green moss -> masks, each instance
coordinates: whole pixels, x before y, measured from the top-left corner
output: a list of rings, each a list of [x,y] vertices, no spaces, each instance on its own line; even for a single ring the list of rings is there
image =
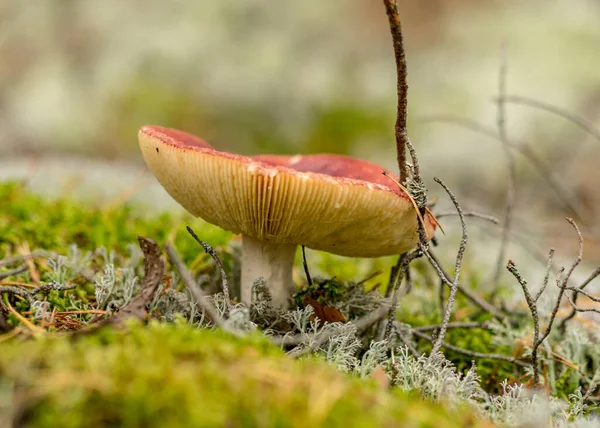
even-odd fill
[[[0,184],[0,199],[3,205],[0,214],[0,255],[13,250],[26,242],[31,249],[41,248],[61,254],[67,254],[69,246],[75,244],[83,251],[92,251],[102,246],[121,254],[127,253],[127,245],[136,243],[138,235],[151,237],[161,244],[173,236],[175,244],[185,260],[190,261],[202,254],[203,259],[209,259],[185,231],[185,224],[191,225],[202,238],[218,249],[228,243],[231,237],[230,233],[185,214],[168,214],[164,213],[152,216],[146,215],[138,208],[127,205],[121,205],[113,208],[75,202],[67,198],[49,201],[26,190],[23,184],[12,182]]]
[[[240,339],[218,332],[194,329],[183,324],[169,325],[152,323],[147,327],[132,325],[128,331],[104,330],[98,334],[78,338],[46,336],[31,340],[15,340],[3,346],[0,356],[0,396],[12,402],[13,409],[27,426],[145,426],[372,426],[459,427],[476,425],[477,421],[471,412],[450,413],[440,407],[404,394],[380,389],[374,382],[357,380],[340,374],[323,362],[313,359],[295,361],[285,355],[258,335]]]

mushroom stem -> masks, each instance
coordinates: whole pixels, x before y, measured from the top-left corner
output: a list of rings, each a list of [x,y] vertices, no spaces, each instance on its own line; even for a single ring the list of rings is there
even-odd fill
[[[288,308],[295,289],[292,277],[292,272],[297,244],[283,244],[271,243],[259,240],[243,235],[242,240],[241,273],[241,298],[244,303],[249,306],[252,298],[252,285],[259,277],[263,277],[266,282],[271,294],[273,306],[277,308]]]

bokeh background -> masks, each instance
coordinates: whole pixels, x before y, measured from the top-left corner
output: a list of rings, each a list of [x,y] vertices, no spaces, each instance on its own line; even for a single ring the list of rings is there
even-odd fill
[[[145,170],[137,147],[136,130],[147,123],[173,127],[197,134],[220,149],[244,154],[342,152],[395,169],[394,123],[396,103],[395,68],[389,28],[381,0],[313,0],[291,1],[255,0],[172,1],[148,0],[42,0],[35,2],[0,0],[0,179],[22,178],[35,190],[48,195],[69,194],[98,201],[114,200],[115,196],[160,210],[178,208]],[[600,130],[600,0],[404,0],[400,1],[409,69],[409,133],[419,152],[423,173],[443,212],[450,204],[430,179],[439,175],[455,192],[465,207],[501,217],[507,188],[506,156],[498,140],[447,121],[459,118],[477,122],[496,134],[498,79],[502,62],[507,66],[507,93],[536,99],[573,112]],[[535,108],[508,103],[506,126],[508,138],[516,144],[526,142],[547,170],[544,178],[527,157],[516,151],[518,177],[514,248],[530,246],[527,252],[536,260],[552,245],[571,258],[577,242],[564,216],[576,216],[586,239],[586,258],[600,260],[598,245],[600,210],[600,139],[560,117]],[[475,222],[475,230],[491,239],[472,250],[494,260],[499,229]],[[548,172],[561,184],[561,197],[548,182]],[[450,218],[444,223],[451,233],[460,225]]]

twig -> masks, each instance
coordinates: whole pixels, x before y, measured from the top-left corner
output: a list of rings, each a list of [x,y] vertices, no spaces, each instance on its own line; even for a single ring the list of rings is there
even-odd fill
[[[481,322],[449,322],[447,325],[447,329],[475,328],[484,329],[490,329],[492,325],[487,322],[479,323]],[[430,325],[418,327],[414,327],[410,330],[415,331],[423,332],[428,331],[437,330],[441,328],[442,324],[433,324],[435,325]]]
[[[392,266],[388,283],[386,288],[385,297],[388,298],[390,297],[394,289],[395,284],[396,284],[399,271],[405,252],[398,257],[398,258],[394,266]]]
[[[14,286],[0,286],[0,295],[6,293],[10,294],[17,295],[26,299],[31,307],[32,303],[33,305],[34,300],[31,292],[22,289]]]
[[[52,282],[40,285],[34,289],[29,291],[13,286],[0,286],[0,294],[7,293],[19,296],[25,298],[28,302],[30,306],[34,303],[34,297],[37,293],[42,292],[47,292],[53,290],[59,291],[66,290],[74,289],[77,285],[63,285],[56,282]]]
[[[497,319],[501,321],[505,319],[498,309],[470,290],[458,284],[458,291],[474,304],[492,315]],[[433,266],[441,280],[446,286],[450,287],[452,283],[450,280],[450,275],[442,268],[439,260],[432,249],[428,249],[425,255],[430,264]]]
[[[17,275],[24,272],[28,270],[28,266],[23,266],[12,270],[1,272],[0,273],[0,280],[7,278],[11,276]]]
[[[210,255],[216,263],[220,271],[223,293],[227,305],[228,311],[230,313],[233,307],[230,300],[228,284],[227,277],[225,270],[221,261],[219,257],[213,248],[207,243],[201,240],[200,239],[190,226],[185,226],[188,232],[204,249],[206,253]]]
[[[467,212],[463,212],[463,217],[472,217],[482,219],[490,222],[496,225],[500,225],[500,221],[496,217],[489,215],[472,211]],[[458,216],[458,213],[454,212],[441,212],[434,215],[439,219],[444,217],[453,216]]]
[[[560,269],[556,281],[559,291],[557,299],[551,314],[550,319],[544,333],[540,336],[539,318],[537,306],[537,300],[541,294],[536,295],[536,299],[532,297],[529,291],[526,280],[522,277],[513,261],[509,260],[507,268],[516,279],[521,286],[528,306],[532,316],[534,329],[532,352],[532,360],[534,379],[533,378],[534,387],[539,387],[538,348],[550,334],[570,277],[583,258],[583,238],[577,224],[570,218],[565,219],[573,226],[577,233],[579,242],[579,249],[577,257],[564,277],[562,276],[565,270],[564,267]],[[546,274],[542,288],[544,290],[547,282],[547,276]],[[553,251],[550,251],[549,258],[549,265],[553,255]]]
[[[558,177],[553,168],[544,161],[541,157],[536,154],[531,146],[524,142],[517,143],[509,141],[511,148],[519,151],[522,155],[528,159],[541,176],[555,193],[559,202],[568,210],[579,219],[585,218],[580,210],[580,205],[579,201],[572,191],[565,187],[562,180]],[[499,140],[499,136],[491,129],[470,119],[447,115],[437,115],[435,116],[429,116],[423,119],[425,122],[437,122],[453,124],[483,135],[495,140]]]
[[[48,257],[50,253],[46,251],[42,250],[35,250],[28,254],[24,254],[5,258],[0,260],[0,267],[8,266],[12,264],[17,263],[36,258],[43,257]]]
[[[409,265],[413,260],[422,256],[422,252],[420,250],[416,250],[409,253],[405,253],[401,256],[401,260],[396,278],[391,304],[389,309],[388,318],[383,339],[388,343],[390,341],[393,328],[393,322],[400,295],[399,290]]]
[[[600,143],[600,130],[595,127],[594,123],[582,117],[567,110],[543,101],[536,100],[532,98],[515,95],[507,95],[505,98],[505,102],[524,105],[545,111],[559,116],[571,122],[583,130],[587,132]]]
[[[508,178],[506,199],[502,229],[501,242],[496,264],[496,269],[492,281],[492,291],[489,300],[493,301],[499,290],[500,278],[507,250],[512,224],[512,217],[516,193],[516,165],[513,151],[511,150],[506,131],[506,114],[505,109],[506,81],[508,65],[507,61],[505,44],[502,45],[502,57],[499,75],[499,95],[497,103],[497,121],[498,135],[504,152],[506,157],[508,169]]]
[[[384,2],[392,36],[396,63],[397,75],[397,92],[398,96],[397,115],[395,130],[397,158],[400,174],[400,182],[405,183],[408,177],[408,170],[406,164],[406,142],[408,138],[406,127],[407,121],[407,94],[408,90],[407,77],[407,67],[405,54],[403,44],[403,38],[400,19],[396,0],[384,0]]]
[[[550,271],[552,266],[552,262],[555,251],[552,247],[549,252],[548,258],[547,265],[544,278],[542,287],[540,289],[533,300],[535,302],[537,302],[545,290],[547,286],[549,278]]]
[[[305,247],[306,246],[302,245],[302,251],[303,265],[307,281],[309,287],[312,286],[312,279],[309,271],[308,266],[306,259]]]
[[[492,359],[506,361],[522,367],[527,367],[530,365],[528,363],[514,358],[499,354],[492,354],[476,352],[457,347],[443,341],[442,346],[449,350],[468,356],[476,358]],[[432,337],[422,333],[418,331],[412,331],[417,336],[430,342],[434,339]]]
[[[434,181],[441,185],[447,193],[452,201],[459,215],[462,229],[462,235],[460,244],[455,263],[455,272],[453,281],[450,290],[450,294],[446,304],[446,309],[440,331],[436,341],[433,345],[430,357],[438,353],[443,343],[450,317],[452,313],[454,303],[459,283],[461,267],[468,240],[466,225],[461,207],[452,191],[448,187],[441,179],[434,177]]]
[[[171,262],[180,276],[183,282],[194,298],[200,310],[204,312],[209,320],[218,327],[223,328],[225,327],[225,322],[219,315],[215,307],[206,298],[207,296],[194,280],[190,272],[186,267],[174,247],[167,243],[165,246],[166,251]]]
[[[574,318],[577,312],[576,308],[576,304],[579,292],[586,288],[588,284],[589,284],[596,278],[600,275],[600,266],[598,266],[584,282],[578,288],[573,294],[572,301],[572,305],[573,307],[571,312],[568,316],[563,319],[559,326],[559,327],[563,332],[566,327],[566,323],[573,318]]]

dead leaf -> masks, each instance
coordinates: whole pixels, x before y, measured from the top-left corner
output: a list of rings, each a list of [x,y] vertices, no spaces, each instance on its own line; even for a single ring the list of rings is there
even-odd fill
[[[313,317],[317,317],[324,322],[345,322],[347,321],[345,317],[338,309],[324,305],[319,302],[308,295],[304,297],[303,303],[305,306],[309,305],[313,307],[314,311]]]

